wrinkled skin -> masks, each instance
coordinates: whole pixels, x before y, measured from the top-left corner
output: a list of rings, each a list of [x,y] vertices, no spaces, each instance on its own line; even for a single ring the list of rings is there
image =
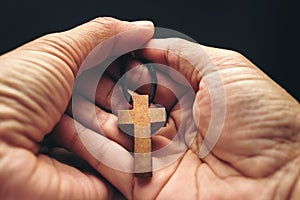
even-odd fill
[[[83,111],[82,118],[72,119],[72,109],[69,103],[78,69],[84,59],[95,46],[106,39],[124,31],[137,30],[134,38],[116,38],[112,47],[105,50],[103,58],[119,53],[118,44],[130,43],[133,49],[143,45],[153,36],[153,26],[142,26],[109,18],[99,18],[67,32],[47,35],[0,57],[0,119],[0,197],[10,199],[24,198],[29,199],[123,199],[259,199],[298,199],[300,188],[299,178],[300,162],[300,110],[299,103],[244,57],[235,52],[207,47],[176,39],[152,40],[145,47],[161,46],[163,50],[148,48],[135,53],[136,58],[128,63],[129,67],[138,69],[136,75],[131,81],[136,82],[149,77],[145,67],[136,67],[139,63],[139,56],[157,63],[165,64],[177,70],[188,80],[196,94],[193,107],[182,111],[174,95],[168,89],[159,86],[155,102],[165,106],[169,114],[167,126],[161,129],[153,139],[153,148],[158,149],[168,143],[176,133],[177,126],[199,122],[187,130],[186,135],[196,134],[192,144],[177,161],[153,173],[151,180],[137,180],[132,174],[119,171],[109,167],[98,161],[85,147],[79,137],[73,123],[80,127],[80,131],[96,138],[99,133],[105,134],[109,139],[127,150],[132,150],[132,138],[118,130],[115,115],[110,113],[110,93],[117,79],[118,61],[113,63],[99,83],[96,95],[96,107],[97,119],[91,119],[84,109],[90,102],[86,99],[93,98],[85,85],[76,88],[80,93],[72,98]],[[211,116],[211,96],[205,83],[205,77],[218,72],[224,85],[217,84],[211,90],[220,87],[224,88],[226,96],[226,118],[219,140],[210,153],[203,158],[198,158],[199,151],[208,129]],[[168,82],[171,87],[178,91],[183,91],[182,99],[190,96],[185,93],[184,86],[166,72],[158,71],[158,82]],[[80,78],[87,77],[91,80],[96,78],[97,74],[92,69],[83,73]],[[217,71],[204,72],[205,67],[212,63],[217,67]],[[149,87],[141,87],[138,92],[149,92]],[[56,147],[42,147],[49,142]],[[214,96],[221,101],[223,97]],[[187,117],[181,120],[181,114]]]

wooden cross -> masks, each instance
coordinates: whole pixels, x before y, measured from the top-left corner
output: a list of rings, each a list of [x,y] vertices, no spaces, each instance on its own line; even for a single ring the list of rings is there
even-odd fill
[[[152,166],[151,143],[151,133],[153,133],[163,126],[164,126],[166,119],[166,115],[165,108],[148,108],[148,95],[133,95],[133,110],[118,110],[118,120],[119,128],[125,132],[129,134],[133,132],[134,134],[134,172],[136,177],[152,177]]]

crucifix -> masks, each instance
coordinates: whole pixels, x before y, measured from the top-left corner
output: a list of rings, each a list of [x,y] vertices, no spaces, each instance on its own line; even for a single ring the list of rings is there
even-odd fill
[[[164,126],[166,119],[166,113],[165,108],[148,108],[149,103],[148,99],[148,95],[133,95],[133,110],[118,110],[118,120],[119,128],[125,132],[130,133],[134,132],[134,173],[136,177],[152,177],[152,166],[151,143],[151,133],[157,131],[160,127]]]

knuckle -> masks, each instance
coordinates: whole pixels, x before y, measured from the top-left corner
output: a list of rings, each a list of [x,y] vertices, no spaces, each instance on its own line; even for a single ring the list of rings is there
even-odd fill
[[[252,66],[252,63],[241,53],[233,50],[221,49],[219,53],[219,55],[216,59],[212,58],[214,59],[216,63],[215,64],[219,66],[224,66],[243,66],[247,67]]]
[[[111,26],[115,25],[118,21],[118,20],[112,17],[100,17],[93,19],[92,22],[102,25],[107,26]]]
[[[169,38],[166,40],[168,40],[170,44],[177,45],[182,43],[183,42],[188,42],[186,40],[179,38]]]
[[[60,33],[50,33],[45,35],[44,35],[39,38],[36,40],[34,41],[41,42],[39,41],[54,42],[59,42],[61,41],[60,38],[62,34]]]
[[[188,41],[180,38],[168,38],[167,40],[168,46],[168,50],[171,51],[176,52],[180,50],[185,49],[186,47],[191,45],[192,44]]]
[[[226,54],[231,57],[237,60],[245,60],[246,59],[244,55],[241,53],[237,51],[231,50],[223,50],[226,51]]]
[[[178,38],[172,38],[168,39],[167,47],[164,57],[165,55],[165,60],[169,61],[171,65],[179,66],[187,63],[185,62],[187,61],[191,61],[195,60],[193,56],[194,56],[201,52],[199,52],[199,47],[197,43],[194,43],[184,39]]]

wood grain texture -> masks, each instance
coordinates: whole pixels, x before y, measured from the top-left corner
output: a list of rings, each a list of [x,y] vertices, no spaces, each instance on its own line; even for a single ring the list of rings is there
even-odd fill
[[[164,108],[148,108],[148,95],[133,95],[133,110],[118,110],[118,120],[119,128],[131,136],[133,131],[134,135],[134,172],[136,177],[152,177],[152,166],[151,143],[151,133],[158,130],[160,127],[164,126],[166,118],[166,113]]]

